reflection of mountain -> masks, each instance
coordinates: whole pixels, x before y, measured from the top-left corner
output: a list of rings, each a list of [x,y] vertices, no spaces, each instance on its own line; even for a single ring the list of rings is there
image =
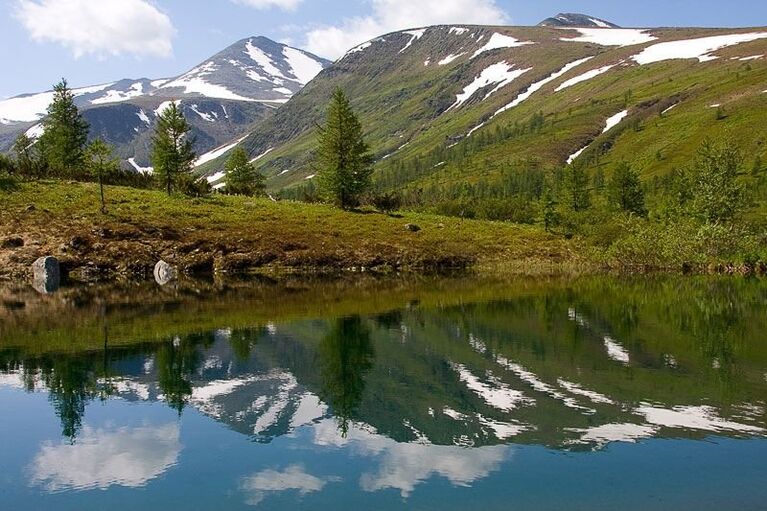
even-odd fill
[[[25,373],[26,385],[47,385],[66,430],[77,430],[90,400],[100,396],[136,400],[164,400],[182,413],[187,405],[255,440],[265,442],[309,426],[325,439],[336,417],[343,429],[321,445],[342,445],[377,453],[389,452],[392,460],[413,454],[416,459],[439,453],[427,472],[440,474],[459,485],[462,479],[439,463],[453,464],[454,447],[490,447],[512,442],[571,449],[598,448],[614,441],[632,442],[654,436],[701,437],[712,434],[739,436],[764,435],[767,352],[755,339],[767,326],[756,301],[734,301],[730,287],[706,281],[699,288],[691,284],[683,302],[674,286],[657,283],[611,285],[610,280],[596,280],[497,302],[470,303],[442,308],[409,308],[376,316],[294,322],[262,328],[217,331],[175,338],[162,344],[74,356],[26,358],[20,353],[0,353],[6,367]],[[407,493],[403,485],[381,482],[371,474],[367,483],[371,487],[396,487]],[[489,472],[498,454],[488,454],[480,464]],[[15,381],[8,374],[0,379],[0,385]],[[361,447],[361,436],[367,445],[378,443],[386,447]]]

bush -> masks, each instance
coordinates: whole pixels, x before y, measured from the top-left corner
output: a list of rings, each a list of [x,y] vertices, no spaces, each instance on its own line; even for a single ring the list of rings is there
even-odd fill
[[[477,206],[477,217],[488,220],[505,221],[522,224],[531,224],[535,223],[536,215],[536,208],[532,201],[522,197],[511,197],[513,198],[495,199],[485,199],[480,201]]]
[[[202,197],[210,195],[212,192],[212,188],[205,178],[199,179],[188,173],[183,173],[179,175],[177,185],[180,192],[185,195],[191,197]]]
[[[392,192],[387,193],[373,194],[371,201],[374,207],[381,212],[389,214],[401,208],[402,199],[400,195]]]

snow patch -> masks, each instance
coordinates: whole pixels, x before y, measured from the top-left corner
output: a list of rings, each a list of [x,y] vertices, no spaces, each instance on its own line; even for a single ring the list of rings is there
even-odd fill
[[[474,96],[475,93],[484,88],[494,84],[497,86],[487,93],[483,99],[487,99],[494,93],[513,82],[516,79],[531,69],[514,69],[514,65],[504,61],[490,66],[484,70],[475,78],[473,82],[464,88],[463,92],[456,96],[456,102],[448,108],[448,111],[454,108],[458,108]]]
[[[464,366],[460,364],[451,364],[454,371],[456,371],[461,381],[465,383],[468,388],[480,397],[489,405],[502,411],[508,412],[516,408],[521,405],[527,405],[533,402],[530,398],[525,397],[522,392],[512,389],[506,384],[496,379],[488,372],[488,378],[492,380],[493,386],[483,382],[473,374]]]
[[[201,117],[204,120],[208,122],[215,122],[216,118],[212,115],[204,112],[201,112],[197,104],[193,104],[192,106],[191,104],[191,110]]]
[[[463,27],[450,27],[449,32],[449,34],[460,35],[462,35],[471,31],[467,28]]]
[[[560,91],[575,85],[582,82],[587,81],[600,75],[605,73],[617,65],[613,64],[599,68],[588,71],[582,74],[570,79],[563,82],[560,86],[555,89],[555,92],[560,92]]]
[[[748,33],[714,36],[692,39],[666,42],[655,44],[646,48],[640,53],[631,58],[639,64],[644,65],[674,59],[698,59],[701,63],[715,59],[710,53],[730,46],[767,38],[767,32]]]
[[[29,128],[24,134],[31,139],[35,140],[41,137],[45,130],[43,124],[37,124]]]
[[[47,114],[47,109],[53,99],[54,95],[53,91],[50,91],[41,93],[16,97],[5,100],[0,102],[0,117],[7,121],[24,122],[31,122],[39,120]],[[103,91],[114,84],[112,83],[76,89],[72,89],[72,93],[76,97]]]
[[[154,112],[155,116],[159,116],[163,114],[168,107],[169,109],[170,105],[175,103],[177,108],[181,105],[181,100],[174,100],[172,101],[166,101],[161,103]]]
[[[571,165],[589,146],[587,145],[569,156],[567,160],[567,165]]]
[[[618,113],[611,117],[606,121],[606,125],[602,133],[606,133],[607,132],[616,126],[624,119],[628,116],[628,110],[625,110]]]
[[[410,47],[411,47],[414,42],[422,37],[425,33],[427,29],[423,27],[423,29],[412,30],[401,32],[403,33],[412,36],[408,42],[405,47],[400,50],[400,54],[406,51]]]
[[[301,85],[305,85],[317,76],[323,69],[323,65],[303,52],[294,48],[284,47],[283,53],[291,70],[291,73]]]
[[[458,54],[453,54],[449,55],[443,59],[438,62],[438,65],[441,66],[447,65],[451,63],[464,55],[465,55],[465,53],[462,53]]]
[[[765,429],[758,427],[725,420],[717,416],[715,408],[708,406],[678,406],[671,409],[656,407],[644,402],[635,412],[644,415],[648,423],[671,428],[678,428],[693,429],[717,432],[726,431],[734,431],[744,433],[763,433]]]
[[[215,159],[225,154],[231,150],[235,147],[247,137],[247,135],[229,144],[222,146],[211,151],[199,157],[194,163],[194,167],[197,167]]]
[[[560,40],[567,42],[578,42],[591,43],[603,46],[628,46],[642,44],[657,40],[655,36],[649,34],[647,30],[633,29],[577,28],[565,28],[568,30],[577,30],[581,35],[574,38],[560,38]]]
[[[517,106],[526,100],[539,90],[549,83],[557,79],[578,66],[592,59],[594,57],[587,57],[567,64],[563,68],[544,79],[531,85],[526,91],[521,94],[513,101],[509,104],[498,110],[493,116],[494,117],[508,110]]]
[[[140,120],[148,126],[152,125],[151,124],[151,120],[143,109],[140,110],[140,111],[136,113]]]
[[[105,95],[90,102],[93,105],[114,103],[127,101],[133,98],[142,96],[144,94],[142,82],[136,82],[126,91],[108,90]]]
[[[144,174],[152,174],[154,169],[150,166],[151,167],[143,167],[138,164],[135,160],[136,159],[132,157],[127,160],[128,163],[138,172]]]
[[[532,44],[536,44],[532,42],[521,41],[511,36],[504,35],[499,33],[494,33],[486,44],[472,55],[472,59],[485,52],[497,49],[518,47]]]
[[[606,335],[603,340],[609,358],[610,358],[627,366],[630,362],[630,354],[620,343]]]
[[[272,151],[274,150],[274,148],[270,148],[266,150],[266,151],[252,159],[251,161],[250,159],[250,163],[253,163],[261,159],[267,155]]]

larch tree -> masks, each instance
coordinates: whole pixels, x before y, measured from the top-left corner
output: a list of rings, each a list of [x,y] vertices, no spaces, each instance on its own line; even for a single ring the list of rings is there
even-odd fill
[[[641,217],[646,217],[648,213],[645,203],[645,196],[643,191],[638,173],[632,169],[628,163],[623,162],[618,165],[613,174],[609,183],[609,197],[612,204],[618,209],[625,212],[634,214]]]
[[[74,102],[74,95],[66,80],[62,79],[59,83],[54,86],[52,103],[48,106],[46,118],[42,122],[43,132],[38,141],[38,146],[44,160],[50,171],[59,176],[77,177],[82,174],[85,160],[85,152],[89,131],[89,125],[83,117]]]
[[[351,209],[359,204],[360,197],[371,185],[372,166],[373,160],[363,136],[361,123],[354,112],[345,93],[339,88],[334,93],[327,112],[327,120],[320,130],[317,163],[317,175],[321,192],[324,198],[344,209]]]
[[[193,141],[189,135],[191,129],[176,101],[172,101],[166,108],[159,113],[152,141],[151,161],[155,175],[162,188],[166,189],[168,196],[172,193],[182,175],[190,172],[193,168],[196,157],[193,147]]]
[[[263,195],[266,189],[264,176],[258,172],[254,165],[250,161],[247,153],[243,147],[237,147],[228,158],[225,164],[225,176],[226,192],[231,194],[244,195]]]
[[[86,153],[86,166],[91,176],[97,179],[100,190],[101,212],[106,213],[106,205],[104,189],[104,181],[111,175],[119,171],[119,161],[115,156],[112,147],[100,139],[95,139],[88,147]]]

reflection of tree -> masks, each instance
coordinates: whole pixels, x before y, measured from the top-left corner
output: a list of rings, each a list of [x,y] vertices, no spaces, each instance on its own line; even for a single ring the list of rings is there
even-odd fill
[[[48,368],[43,370],[43,379],[49,391],[49,398],[62,424],[62,435],[73,442],[81,428],[86,404],[96,396],[97,380],[92,368],[86,359],[79,357],[56,357]]]
[[[245,362],[249,360],[252,348],[257,343],[259,338],[265,333],[265,329],[261,328],[262,329],[252,329],[234,330],[231,334],[229,341],[235,358],[240,362]]]
[[[195,334],[182,339],[178,338],[173,342],[164,344],[157,351],[156,360],[158,375],[158,384],[165,397],[167,403],[180,414],[192,393],[190,378],[199,365],[200,357],[197,349],[197,345],[210,346],[216,341],[211,333],[203,335]]]
[[[341,430],[344,435],[348,432],[348,424],[361,400],[365,386],[365,375],[373,366],[374,352],[369,329],[358,316],[338,319],[330,332],[321,340],[319,351],[321,360],[322,380],[322,398],[331,405]]]

